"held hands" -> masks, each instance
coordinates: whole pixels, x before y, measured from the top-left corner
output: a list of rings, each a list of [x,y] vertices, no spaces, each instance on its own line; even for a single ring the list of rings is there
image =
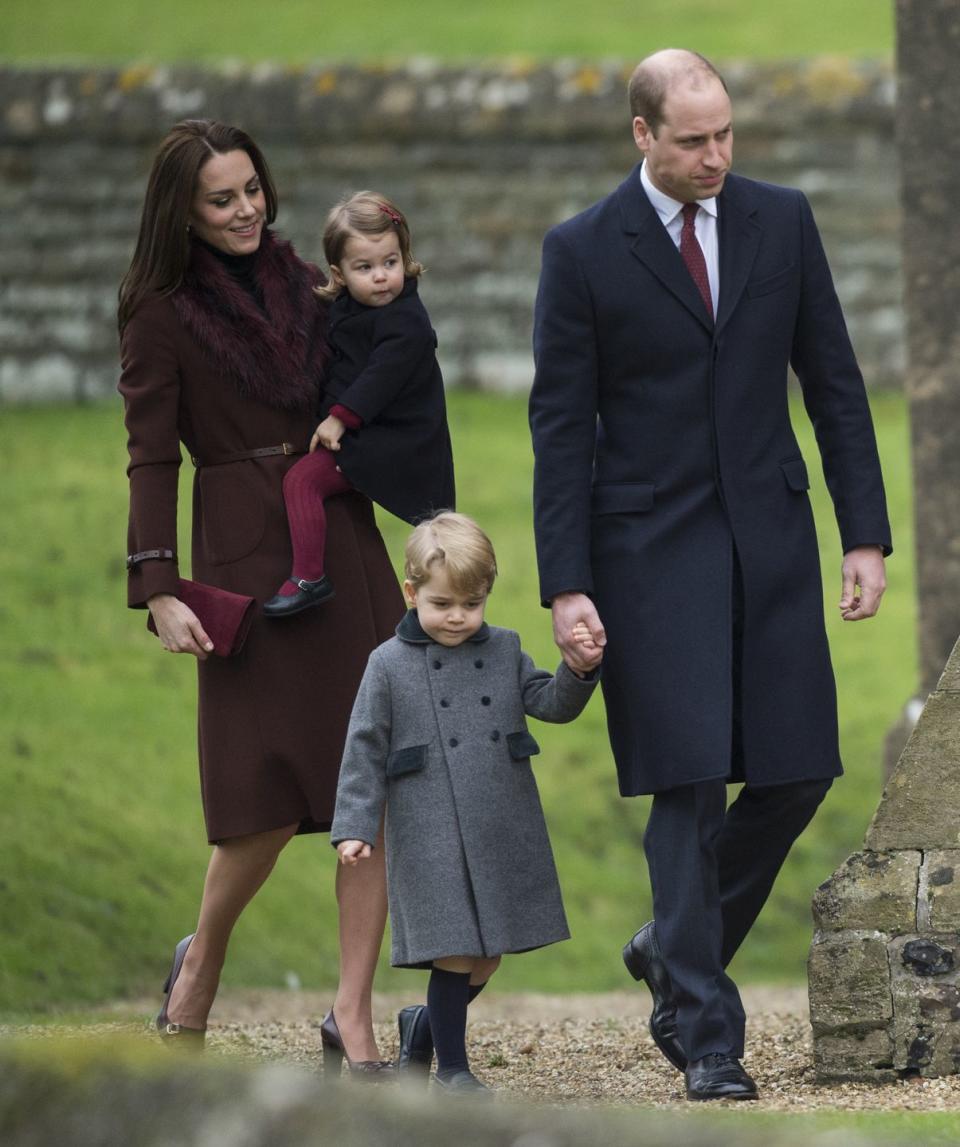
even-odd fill
[[[370,845],[360,840],[343,840],[337,846],[337,850],[341,864],[352,866],[356,865],[359,860],[370,858],[372,850]]]
[[[157,633],[164,648],[172,653],[190,653],[203,662],[214,647],[196,615],[187,605],[171,594],[155,594],[149,598],[147,604],[157,629]]]
[[[313,452],[320,446],[334,452],[340,451],[340,441],[346,429],[344,422],[335,416],[329,414],[319,425],[312,436],[309,447],[309,452]]]
[[[553,619],[554,639],[568,667],[578,674],[590,672],[600,663],[606,641],[605,632],[593,602],[583,593],[562,593],[553,598],[551,604]]]
[[[839,608],[844,621],[855,621],[874,616],[880,607],[880,601],[886,587],[884,558],[880,546],[869,545],[854,548],[844,555],[842,567],[842,592]]]

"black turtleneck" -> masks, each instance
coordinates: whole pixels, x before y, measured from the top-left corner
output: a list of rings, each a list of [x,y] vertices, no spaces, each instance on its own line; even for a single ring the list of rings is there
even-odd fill
[[[249,254],[230,254],[196,237],[195,241],[201,245],[214,256],[231,277],[255,302],[261,311],[265,311],[263,294],[255,274],[260,252],[259,249]]]

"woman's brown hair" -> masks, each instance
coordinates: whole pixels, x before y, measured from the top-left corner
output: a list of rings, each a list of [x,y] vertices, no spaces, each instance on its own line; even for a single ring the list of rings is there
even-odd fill
[[[241,129],[211,120],[185,120],[176,124],[160,144],[149,177],[134,256],[119,289],[118,323],[121,333],[138,306],[151,294],[169,294],[180,285],[189,261],[190,243],[187,228],[189,213],[201,169],[212,156],[241,150],[247,153],[255,169],[265,196],[267,224],[274,222],[278,205],[275,186],[262,153],[250,137]]]

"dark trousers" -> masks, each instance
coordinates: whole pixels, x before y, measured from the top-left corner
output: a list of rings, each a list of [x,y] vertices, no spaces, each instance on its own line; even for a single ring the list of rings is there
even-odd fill
[[[793,843],[808,824],[832,783],[831,779],[813,780],[775,786],[745,786],[728,809],[726,805],[726,780],[718,779],[655,793],[644,841],[653,894],[657,936],[678,1004],[678,1032],[688,1059],[695,1060],[713,1051],[743,1055],[745,1018],[737,987],[724,972],[758,916]],[[730,753],[734,761],[741,757],[741,678],[744,614],[743,584],[739,563],[734,556],[732,607],[733,726]]]
[[[713,1051],[743,1056],[745,1018],[738,991],[725,970],[758,916],[793,842],[805,828],[832,783],[827,779],[772,786],[743,788],[734,802],[726,809],[726,784],[722,779],[655,793],[643,842],[652,883],[657,936],[678,1004],[678,1032],[687,1057],[693,1061]]]

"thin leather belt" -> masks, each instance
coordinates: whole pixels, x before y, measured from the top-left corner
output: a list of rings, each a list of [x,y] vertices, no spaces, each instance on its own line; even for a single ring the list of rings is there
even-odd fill
[[[288,442],[284,442],[278,445],[258,448],[229,454],[212,459],[201,459],[195,456],[191,456],[191,461],[196,468],[222,465],[247,460],[277,455],[298,455],[306,452]]]

